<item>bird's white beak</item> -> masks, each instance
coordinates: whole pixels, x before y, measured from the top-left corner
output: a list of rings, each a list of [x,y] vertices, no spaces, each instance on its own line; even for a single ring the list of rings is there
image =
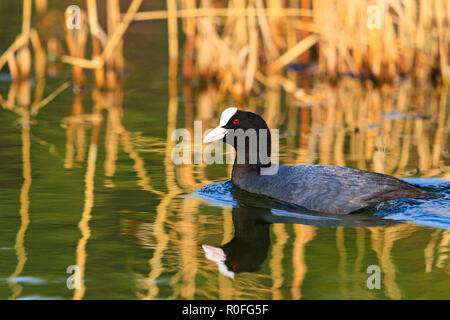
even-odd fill
[[[223,128],[219,126],[212,130],[204,137],[203,142],[204,143],[208,143],[222,139],[227,133],[228,132],[227,129]]]

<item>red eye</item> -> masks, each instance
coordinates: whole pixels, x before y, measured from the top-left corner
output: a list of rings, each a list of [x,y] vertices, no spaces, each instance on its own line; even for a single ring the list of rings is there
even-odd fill
[[[235,118],[237,119],[234,119],[233,123],[236,124],[240,123],[239,122],[239,119]]]

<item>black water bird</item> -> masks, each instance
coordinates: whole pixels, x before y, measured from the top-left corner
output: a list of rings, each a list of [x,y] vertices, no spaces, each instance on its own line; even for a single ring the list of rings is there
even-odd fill
[[[233,108],[228,108],[222,113],[219,126],[208,133],[204,139],[204,143],[222,140],[235,148],[237,152],[232,172],[232,181],[234,185],[249,192],[264,195],[303,207],[310,210],[333,214],[349,214],[376,203],[403,198],[434,198],[439,196],[396,178],[387,175],[345,167],[318,165],[298,165],[294,166],[276,165],[271,162],[271,134],[265,121],[257,114]],[[252,140],[252,135],[247,132],[253,132],[256,140]]]

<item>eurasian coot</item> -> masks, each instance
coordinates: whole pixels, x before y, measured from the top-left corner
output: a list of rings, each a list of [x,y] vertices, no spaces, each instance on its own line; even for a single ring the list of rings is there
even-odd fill
[[[232,182],[238,187],[252,193],[261,194],[316,211],[334,214],[348,214],[378,202],[402,198],[433,198],[439,195],[430,193],[399,179],[387,175],[343,167],[319,165],[276,166],[277,170],[272,174],[263,173],[272,166],[270,162],[271,148],[271,137],[266,122],[257,114],[232,108],[228,108],[222,113],[219,126],[208,133],[202,142],[207,143],[221,139],[232,146],[238,151],[232,171]],[[246,134],[252,131],[256,136],[256,141],[251,140],[252,134]],[[240,142],[245,141],[242,149]]]

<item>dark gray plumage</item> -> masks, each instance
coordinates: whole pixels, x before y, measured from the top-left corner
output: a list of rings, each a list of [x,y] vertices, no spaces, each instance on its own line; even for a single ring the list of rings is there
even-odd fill
[[[249,192],[268,196],[316,211],[334,214],[347,214],[379,202],[402,198],[424,198],[435,197],[435,195],[396,178],[386,175],[343,167],[315,165],[283,166],[281,164],[276,175],[260,175],[260,170],[242,165],[235,164],[232,173],[232,181],[236,186]]]

